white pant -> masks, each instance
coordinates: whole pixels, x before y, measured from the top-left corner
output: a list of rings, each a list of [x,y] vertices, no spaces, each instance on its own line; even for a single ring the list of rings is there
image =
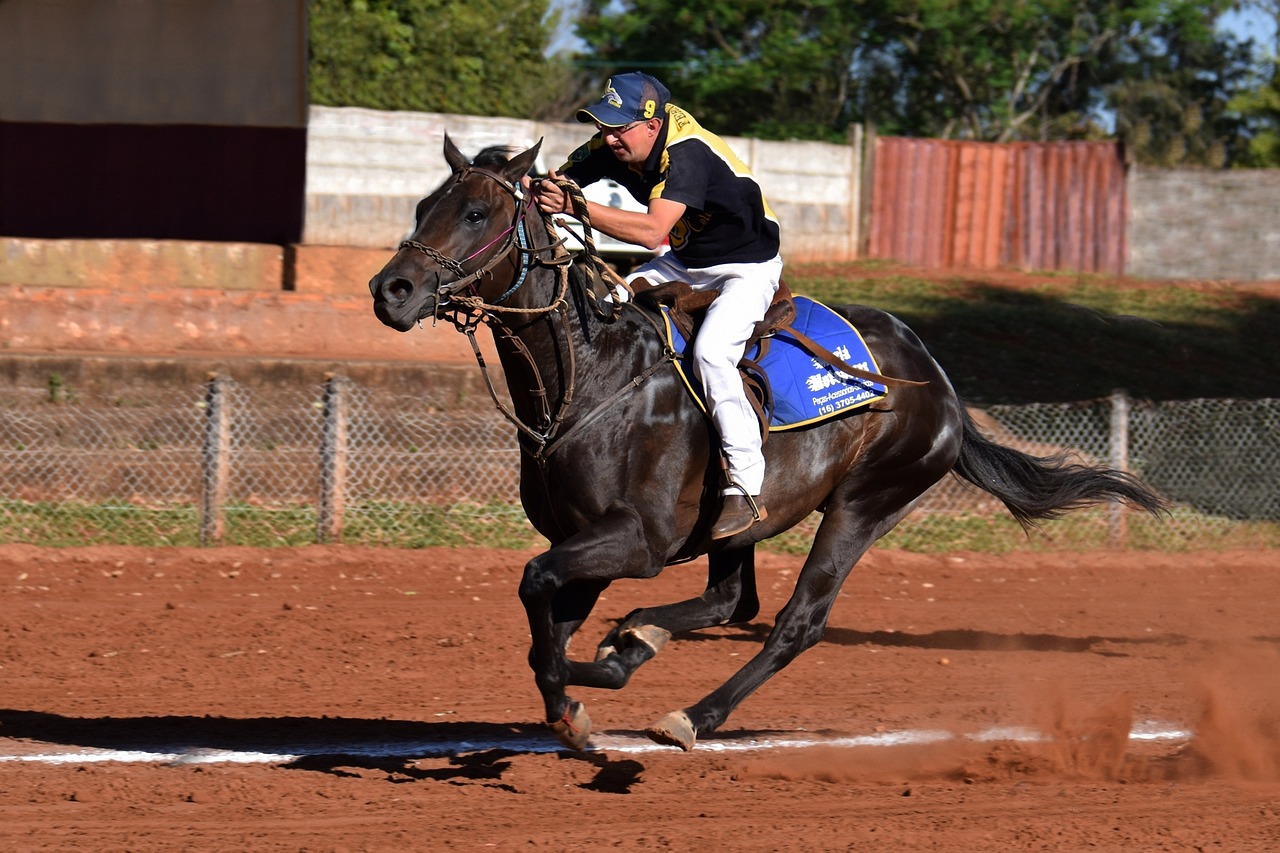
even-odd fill
[[[783,266],[780,255],[761,263],[731,263],[702,268],[686,268],[670,251],[634,269],[626,278],[629,283],[641,277],[653,285],[682,280],[697,290],[716,289],[719,294],[709,308],[693,342],[694,370],[702,384],[713,422],[720,436],[731,481],[753,496],[761,494],[765,470],[760,422],[747,396],[737,366],[744,353],[746,342],[756,323],[762,319],[778,288]]]

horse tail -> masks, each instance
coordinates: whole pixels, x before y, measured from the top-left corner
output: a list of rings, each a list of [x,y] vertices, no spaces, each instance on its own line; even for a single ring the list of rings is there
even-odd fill
[[[1068,453],[1037,457],[994,442],[982,434],[968,413],[963,411],[963,438],[959,456],[953,470],[960,477],[1000,499],[1024,529],[1034,527],[1036,522],[1057,518],[1073,510],[1108,501],[1118,501],[1156,515],[1166,513],[1167,502],[1131,474],[1100,465],[1089,465],[1071,461]]]

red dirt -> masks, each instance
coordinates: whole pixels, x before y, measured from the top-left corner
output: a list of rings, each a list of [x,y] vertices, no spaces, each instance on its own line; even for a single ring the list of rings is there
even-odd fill
[[[8,850],[278,850],[601,849],[873,851],[1078,850],[1280,850],[1280,645],[1275,616],[1280,569],[1277,553],[920,555],[875,550],[854,573],[835,608],[826,639],[744,702],[719,735],[705,736],[694,753],[476,749],[448,757],[314,756],[288,764],[1,763],[0,848]],[[527,632],[515,591],[526,554],[472,550],[39,548],[3,545],[0,561],[0,756],[149,742],[263,750],[283,738],[363,742],[544,738],[536,692],[525,663]],[[796,558],[762,555],[760,577],[765,616],[751,626],[709,630],[672,642],[620,692],[578,689],[599,731],[631,733],[714,688],[756,650],[799,569]],[[610,588],[573,651],[587,656],[612,616],[696,592],[702,580],[698,564]],[[751,737],[863,735],[925,728],[956,735],[939,743],[730,752],[709,747]],[[1152,722],[1195,730],[1186,740],[1128,741],[1130,726]],[[1043,739],[994,742],[965,737],[998,726],[1033,727]]]

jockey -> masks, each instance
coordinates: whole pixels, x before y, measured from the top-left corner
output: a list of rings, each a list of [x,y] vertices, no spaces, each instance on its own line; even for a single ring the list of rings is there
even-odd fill
[[[614,179],[648,208],[644,213],[587,202],[587,212],[593,227],[617,239],[655,249],[668,241],[671,249],[633,270],[625,280],[643,286],[683,280],[696,290],[718,290],[694,341],[694,370],[702,385],[728,468],[723,506],[710,535],[717,540],[745,531],[768,514],[759,499],[765,472],[760,423],[744,388],[737,366],[755,324],[763,318],[779,285],[782,271],[779,224],[750,170],[719,137],[701,127],[691,114],[669,102],[670,92],[655,78],[639,71],[612,76],[600,100],[577,111],[577,121],[594,123],[598,132],[550,178],[568,177],[582,187],[602,178]],[[573,213],[565,193],[550,180],[534,184],[532,194],[544,214]]]

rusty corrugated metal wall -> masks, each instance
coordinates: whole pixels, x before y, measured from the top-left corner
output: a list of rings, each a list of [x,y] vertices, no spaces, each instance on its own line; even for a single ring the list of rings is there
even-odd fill
[[[1008,268],[1123,273],[1126,255],[1126,175],[1120,149],[1116,143],[1073,142],[1004,144],[885,137],[875,140],[868,256],[927,267]]]

